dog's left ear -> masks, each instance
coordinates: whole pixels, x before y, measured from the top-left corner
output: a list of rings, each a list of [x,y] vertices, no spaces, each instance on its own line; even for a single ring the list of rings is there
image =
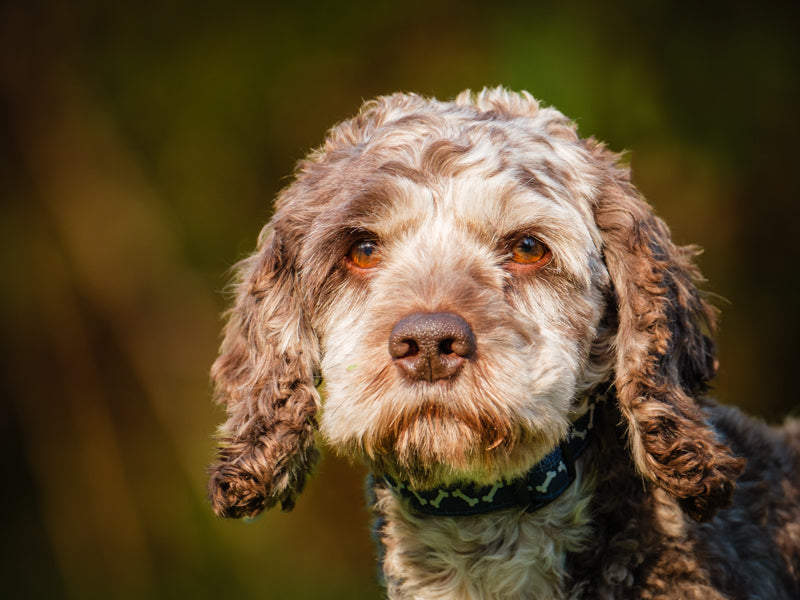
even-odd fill
[[[291,510],[308,473],[318,459],[318,452],[314,444],[315,418],[320,399],[313,382],[319,367],[319,346],[305,315],[297,289],[295,263],[278,233],[266,229],[258,251],[239,265],[239,279],[235,303],[230,312],[219,357],[211,370],[218,401],[225,406],[228,417],[218,436],[220,444],[219,461],[210,467],[209,495],[216,514],[226,517],[251,517],[279,502],[284,510]]]
[[[718,440],[696,398],[704,393],[717,368],[713,337],[717,313],[696,287],[701,275],[692,261],[698,252],[694,247],[678,247],[672,241],[668,228],[653,212],[630,181],[630,169],[619,164],[619,157],[590,138],[584,142],[602,173],[593,214],[603,240],[603,252],[616,297],[618,328],[615,345],[616,351],[615,383],[621,412],[627,423],[629,446],[637,469],[641,475],[657,484],[679,500],[684,510],[696,520],[706,520],[729,501],[745,461],[732,455],[730,449]]]

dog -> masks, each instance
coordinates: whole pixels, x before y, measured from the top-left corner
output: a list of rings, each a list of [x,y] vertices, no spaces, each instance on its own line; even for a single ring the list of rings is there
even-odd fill
[[[228,418],[219,431],[219,459],[210,469],[209,497],[218,516],[251,517],[276,504],[290,511],[317,459],[316,432],[337,452],[367,464],[384,586],[391,599],[800,599],[800,424],[795,420],[772,428],[706,396],[717,367],[714,340],[717,312],[698,288],[697,248],[674,245],[667,227],[636,190],[624,161],[593,138],[580,138],[573,123],[554,108],[542,107],[531,95],[494,87],[443,102],[410,94],[395,94],[367,102],[356,116],[331,129],[325,143],[297,165],[295,180],[278,195],[273,218],[260,235],[256,252],[238,265],[234,300],[212,377]]]

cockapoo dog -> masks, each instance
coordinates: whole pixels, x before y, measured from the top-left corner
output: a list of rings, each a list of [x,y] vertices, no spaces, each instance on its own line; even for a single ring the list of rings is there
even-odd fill
[[[632,185],[628,168],[598,141],[579,138],[574,125],[555,109],[541,107],[529,94],[497,89],[463,93],[450,103],[400,93],[366,103],[356,117],[333,128],[324,144],[298,165],[295,181],[279,195],[274,216],[262,233],[256,253],[240,264],[238,287],[213,377],[228,420],[221,428],[219,461],[211,467],[210,498],[218,515],[250,518],[277,503],[290,510],[318,456],[313,440],[317,429],[332,448],[366,463],[371,471],[371,499],[388,597],[395,599],[500,599],[657,598],[797,600],[800,596],[800,423],[772,429],[706,397],[707,384],[715,373],[715,311],[697,288],[696,249],[673,245],[668,230]],[[324,380],[324,411],[317,387]]]

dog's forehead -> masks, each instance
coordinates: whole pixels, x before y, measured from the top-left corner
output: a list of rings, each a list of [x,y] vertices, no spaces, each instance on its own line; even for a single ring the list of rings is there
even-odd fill
[[[376,127],[364,138],[329,139],[326,153],[305,164],[296,185],[283,197],[275,224],[285,241],[299,240],[304,261],[320,265],[319,272],[326,272],[347,247],[361,237],[375,237],[389,249],[408,242],[424,254],[432,243],[466,244],[493,253],[502,252],[513,236],[532,234],[540,237],[558,255],[561,264],[577,274],[584,268],[587,256],[595,256],[602,245],[592,210],[597,178],[596,167],[578,139],[550,135],[527,118],[520,122],[499,121],[439,120],[420,117],[410,121],[406,118]]]
[[[575,225],[578,214],[570,204],[555,198],[549,198],[525,188],[509,178],[501,176],[459,175],[422,183],[406,179],[395,180],[383,190],[389,197],[375,203],[369,196],[356,203],[358,210],[353,211],[354,222],[383,239],[389,240],[409,231],[429,228],[434,223],[447,223],[481,237],[493,239],[539,224],[544,225],[556,222]]]
[[[346,168],[331,169],[328,174],[336,181],[337,199],[322,212],[337,212],[344,222],[385,237],[432,218],[447,219],[486,234],[505,234],[536,219],[556,215],[586,224],[593,221],[590,207],[594,177],[582,147],[574,142],[545,135],[532,119],[524,119],[525,126],[506,123],[446,122],[438,127],[408,123],[404,120],[384,125],[350,155]]]

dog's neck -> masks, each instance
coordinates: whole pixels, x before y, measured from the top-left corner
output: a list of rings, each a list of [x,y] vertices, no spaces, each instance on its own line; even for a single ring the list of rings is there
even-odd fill
[[[594,485],[594,477],[583,473],[583,459],[576,463],[576,480],[557,499],[535,512],[527,512],[521,509],[508,509],[479,515],[455,517],[423,515],[413,510],[384,485],[377,485],[375,507],[379,515],[378,534],[384,547],[383,570],[390,599],[423,598],[429,599],[510,600],[545,598],[558,600],[567,598],[567,556],[585,549],[591,538],[591,520],[588,507]]]
[[[594,396],[585,415],[575,421],[570,439],[586,439],[566,452],[575,453],[568,479],[555,483],[550,497],[538,504],[529,504],[524,496],[519,503],[509,496],[511,504],[494,506],[487,502],[477,510],[476,497],[463,492],[463,487],[415,492],[398,489],[399,485],[382,478],[377,481],[375,507],[379,515],[378,534],[384,546],[383,567],[390,598],[458,598],[481,599],[566,598],[566,556],[584,549],[590,538],[591,521],[587,508],[595,483],[594,475],[583,472],[584,459],[577,459],[589,445],[590,432],[595,428],[599,412],[595,407],[606,400],[608,392]],[[548,469],[542,471],[549,484],[555,482],[559,464],[551,456]],[[452,501],[444,507],[446,497]],[[558,455],[563,459],[564,449]]]

